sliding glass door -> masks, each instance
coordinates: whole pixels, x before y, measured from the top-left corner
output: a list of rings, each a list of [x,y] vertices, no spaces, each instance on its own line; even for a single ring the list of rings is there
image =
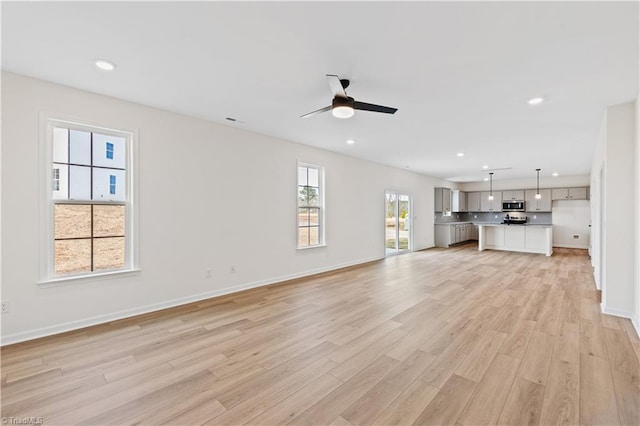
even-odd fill
[[[411,199],[408,195],[395,192],[385,192],[385,251],[386,255],[392,255],[411,250],[412,243],[411,240]]]

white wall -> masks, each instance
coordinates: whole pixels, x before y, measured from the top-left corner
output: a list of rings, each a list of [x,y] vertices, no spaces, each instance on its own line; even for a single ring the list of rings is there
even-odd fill
[[[594,224],[597,229],[597,238],[602,240],[602,250],[594,250],[593,262],[596,267],[602,265],[601,276],[597,275],[600,269],[596,269],[596,276],[600,281],[602,292],[602,308],[605,313],[633,318],[636,307],[635,283],[638,259],[636,251],[637,243],[637,232],[633,230],[638,226],[638,216],[631,217],[637,205],[635,160],[634,156],[636,141],[635,106],[634,102],[608,107],[601,136],[593,163],[591,176],[595,189],[592,194],[595,213],[598,217]],[[601,222],[598,215],[601,210],[603,215]]]
[[[590,206],[588,200],[558,200],[553,202],[552,209],[553,239],[553,247],[559,247],[585,249],[589,249],[590,227]],[[578,238],[574,238],[577,234]]]
[[[12,312],[2,316],[2,340],[5,344],[242,289],[384,257],[384,190],[392,188],[414,196],[414,249],[433,247],[434,186],[453,186],[449,182],[217,124],[13,74],[2,73],[2,299],[11,303]],[[38,168],[39,114],[44,111],[111,128],[139,133],[139,256],[142,272],[133,275],[48,286],[37,285],[40,261],[39,254],[39,172]],[[326,167],[326,247],[296,251],[296,181],[298,160]],[[205,278],[207,269],[212,269],[212,279]],[[231,264],[238,270],[230,275]]]

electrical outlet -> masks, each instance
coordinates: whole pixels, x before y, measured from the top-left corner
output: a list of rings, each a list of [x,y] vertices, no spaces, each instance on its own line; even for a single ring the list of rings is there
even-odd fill
[[[477,215],[474,215],[474,219],[477,219]]]
[[[537,215],[533,215],[533,219],[537,219]]]
[[[232,274],[236,273],[236,268],[235,266],[231,266],[230,269],[230,273]]]
[[[208,279],[212,278],[212,271],[211,269],[207,269],[205,275],[206,278]]]
[[[2,301],[1,304],[1,312],[2,314],[9,313],[10,311],[10,307],[9,302],[5,301]]]

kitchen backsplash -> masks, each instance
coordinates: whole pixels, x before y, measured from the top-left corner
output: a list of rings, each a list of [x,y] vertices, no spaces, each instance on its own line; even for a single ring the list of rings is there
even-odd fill
[[[527,217],[527,223],[538,224],[552,224],[552,213],[548,212],[542,213],[535,213],[531,212],[527,213],[521,212],[497,212],[493,213],[487,212],[482,213],[478,212],[474,213],[451,213],[451,216],[445,216],[438,211],[435,215],[435,223],[465,222],[488,223],[502,223],[507,213],[511,217]]]

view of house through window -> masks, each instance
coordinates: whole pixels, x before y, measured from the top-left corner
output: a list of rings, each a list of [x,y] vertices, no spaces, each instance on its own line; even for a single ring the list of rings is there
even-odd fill
[[[298,170],[298,248],[317,246],[323,244],[322,195],[322,168],[317,166],[307,165],[299,165]]]
[[[126,186],[127,140],[123,137],[59,127],[54,127],[53,132],[52,196],[53,204],[53,266],[55,275],[75,274],[124,268],[126,261],[126,236],[127,190]]]

